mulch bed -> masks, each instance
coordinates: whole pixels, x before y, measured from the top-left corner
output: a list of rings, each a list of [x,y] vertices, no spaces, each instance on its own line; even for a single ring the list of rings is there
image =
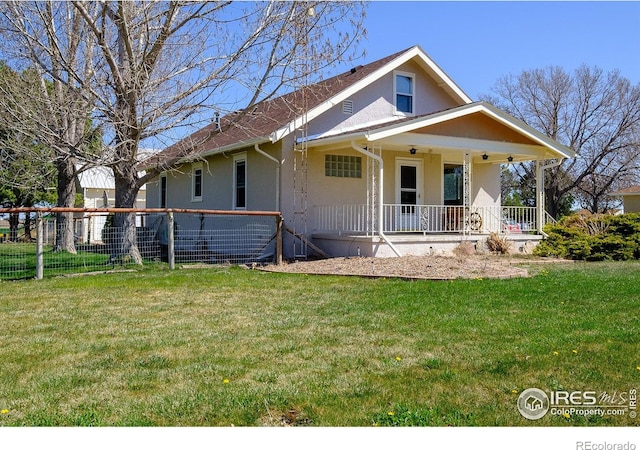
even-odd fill
[[[469,256],[408,256],[393,258],[343,257],[311,261],[302,261],[262,267],[261,270],[276,272],[311,274],[364,276],[365,277],[444,280],[464,278],[512,278],[529,276],[527,269],[517,265],[538,262],[533,260],[512,258],[507,256],[485,255],[471,255]]]

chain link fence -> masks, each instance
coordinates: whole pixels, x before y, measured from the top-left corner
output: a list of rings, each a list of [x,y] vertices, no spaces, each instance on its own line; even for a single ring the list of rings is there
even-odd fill
[[[251,212],[199,210],[129,209],[106,208],[96,209],[63,208],[36,209],[32,208],[0,209],[0,280],[25,279],[86,272],[103,271],[138,265],[125,236],[124,229],[114,226],[114,214],[135,214],[135,232],[134,245],[144,265],[164,264],[173,269],[178,264],[251,264],[280,263],[282,259],[282,220],[279,212]],[[71,222],[57,220],[58,212],[72,213]],[[66,227],[67,233],[66,240],[63,231]],[[4,218],[11,216],[11,221]]]

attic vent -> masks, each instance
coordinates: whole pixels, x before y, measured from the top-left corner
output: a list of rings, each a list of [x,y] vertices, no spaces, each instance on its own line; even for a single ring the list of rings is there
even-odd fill
[[[343,113],[346,114],[350,115],[353,114],[353,101],[351,100],[344,100],[342,105]]]

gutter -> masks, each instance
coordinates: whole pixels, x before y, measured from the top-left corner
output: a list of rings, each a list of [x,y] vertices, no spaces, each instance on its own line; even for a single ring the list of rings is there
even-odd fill
[[[378,233],[385,243],[387,243],[397,256],[401,257],[402,255],[383,232],[383,226],[384,222],[383,217],[383,168],[384,167],[382,158],[357,145],[355,141],[351,141],[351,147],[356,151],[379,162],[379,183],[378,190],[379,188],[378,199]]]
[[[280,196],[280,175],[281,161],[259,148],[259,143],[254,144],[254,148],[256,152],[270,160],[276,163],[276,211],[281,211]]]

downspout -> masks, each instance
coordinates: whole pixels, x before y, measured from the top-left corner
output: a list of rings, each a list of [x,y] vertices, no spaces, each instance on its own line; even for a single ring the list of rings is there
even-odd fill
[[[379,164],[378,200],[378,233],[380,237],[393,251],[400,258],[402,255],[383,232],[383,225],[384,223],[383,216],[383,160],[380,156],[370,152],[366,149],[359,146],[353,141],[351,141],[352,148],[358,152],[376,160]]]
[[[565,159],[558,159],[550,163],[543,163],[539,160],[536,161],[537,168],[536,179],[536,205],[538,208],[538,216],[537,220],[538,228],[538,232],[545,238],[549,236],[542,230],[543,227],[544,215],[546,211],[544,201],[544,178],[545,180],[544,170],[559,166]]]
[[[276,163],[276,211],[281,211],[280,204],[280,172],[281,162],[276,158],[270,155],[259,148],[259,144],[254,144],[254,148],[256,151],[258,153],[270,160]]]

